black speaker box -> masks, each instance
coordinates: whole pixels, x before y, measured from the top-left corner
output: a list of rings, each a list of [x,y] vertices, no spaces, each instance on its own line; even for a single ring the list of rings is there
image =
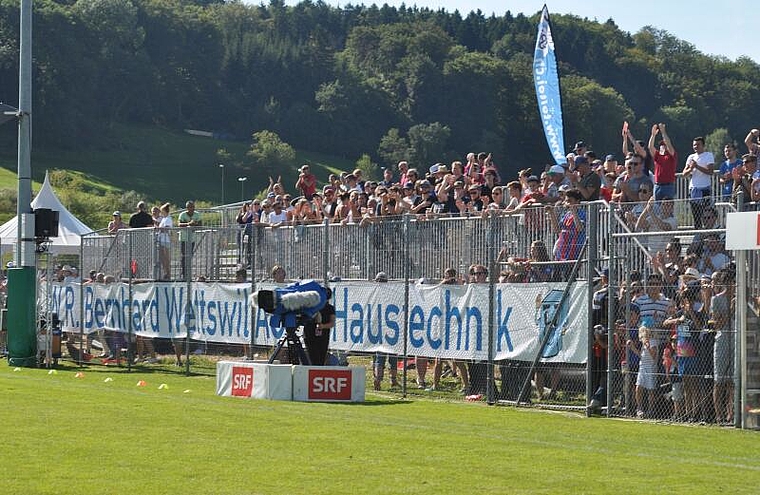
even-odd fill
[[[59,224],[59,211],[43,208],[34,210],[35,220],[35,238],[50,238],[58,236]]]

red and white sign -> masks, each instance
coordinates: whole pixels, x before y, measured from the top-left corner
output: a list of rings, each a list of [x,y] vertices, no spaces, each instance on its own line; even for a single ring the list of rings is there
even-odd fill
[[[233,366],[232,371],[232,387],[231,396],[238,396],[249,397],[252,395],[253,387],[254,370],[253,368],[238,366]]]
[[[219,361],[217,365],[217,395],[225,396],[244,397],[292,401],[292,371],[290,365],[278,365],[258,362],[234,361]]]
[[[293,372],[293,400],[300,401],[356,402],[364,401],[365,391],[365,369],[361,367],[327,367],[295,366]]]
[[[349,369],[338,370],[332,369],[327,370],[313,369],[308,370],[308,396],[309,400],[336,400],[343,401],[350,400],[351,396],[351,391],[352,375]]]
[[[728,213],[726,219],[726,250],[749,250],[760,249],[760,213],[755,211],[750,212],[744,212]]]

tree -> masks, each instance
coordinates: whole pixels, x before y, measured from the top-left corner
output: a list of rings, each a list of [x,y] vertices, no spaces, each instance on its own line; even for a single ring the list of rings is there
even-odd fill
[[[408,140],[404,137],[400,135],[399,129],[395,128],[390,128],[380,141],[378,148],[378,153],[385,162],[387,166],[391,167],[396,165],[400,161],[409,159],[410,149]]]
[[[450,128],[437,122],[429,124],[419,124],[411,127],[408,132],[408,137],[410,148],[410,159],[415,166],[419,166],[426,167],[441,160],[447,149],[447,142],[451,133]]]
[[[743,143],[737,143],[729,134],[728,130],[725,128],[719,128],[714,130],[705,136],[705,150],[712,152],[715,158],[716,164],[719,164],[722,160],[724,146],[729,143],[734,144],[739,152],[740,157],[744,148]]]
[[[373,162],[368,154],[363,154],[356,162],[356,167],[362,171],[362,176],[367,180],[380,180],[381,178],[380,169],[377,163]]]
[[[296,156],[294,148],[281,140],[277,134],[271,131],[263,130],[252,134],[253,141],[247,154],[253,161],[253,166],[268,172],[291,166],[295,160]]]

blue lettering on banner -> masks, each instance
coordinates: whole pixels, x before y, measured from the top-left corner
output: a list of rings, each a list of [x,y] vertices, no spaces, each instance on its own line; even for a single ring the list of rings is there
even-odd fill
[[[428,341],[432,349],[436,350],[440,348],[442,344],[441,338],[434,336],[432,331],[433,323],[436,318],[440,320],[442,313],[440,307],[435,306],[431,308],[430,315],[427,324],[427,335]]]
[[[363,342],[363,324],[364,316],[363,309],[361,305],[356,303],[351,306],[351,310],[356,314],[357,314],[357,318],[352,320],[350,326],[350,335],[352,343],[358,344]]]
[[[387,343],[392,346],[398,344],[401,333],[400,325],[396,322],[394,317],[400,313],[400,308],[395,305],[391,304],[385,307],[385,324],[392,332],[387,334],[386,339]]]
[[[502,294],[501,290],[498,290],[497,305],[497,326],[496,349],[497,353],[502,350],[502,340],[506,341],[507,348],[511,353],[514,349],[508,326],[508,322],[512,312],[513,307],[508,307],[504,308],[504,316],[502,320]]]

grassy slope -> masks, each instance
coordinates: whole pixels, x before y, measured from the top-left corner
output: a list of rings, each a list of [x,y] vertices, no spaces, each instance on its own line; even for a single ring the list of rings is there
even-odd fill
[[[233,399],[214,396],[214,375],[187,377],[171,371],[126,374],[123,370],[90,368],[77,380],[74,368],[49,376],[45,370],[14,370],[0,365],[0,391],[7,405],[0,409],[0,423],[7,426],[0,458],[0,476],[5,493],[66,494],[95,493],[204,493],[225,494],[252,493],[635,493],[754,493],[760,480],[757,458],[757,433],[707,427],[673,426],[601,419],[465,403],[422,401],[407,402],[371,393],[364,405],[309,404]],[[136,387],[137,380],[146,380],[147,387]],[[169,389],[157,389],[164,382]]]
[[[118,138],[109,143],[106,150],[67,151],[55,150],[34,150],[32,158],[33,178],[41,183],[46,169],[67,169],[83,172],[95,183],[107,189],[134,190],[151,199],[158,201],[169,200],[178,205],[191,198],[218,204],[221,199],[221,176],[216,151],[224,147],[239,160],[244,158],[250,143],[223,141],[189,135],[156,127],[118,126],[117,131]],[[281,173],[286,187],[291,191],[297,175],[296,169],[301,163],[309,162],[320,180],[324,181],[329,173],[336,170],[346,170],[354,166],[351,161],[309,152],[298,152],[291,169],[283,171],[248,170],[227,162],[225,169],[225,199],[230,202],[239,200],[241,189],[238,177],[249,177],[244,186],[247,198],[268,186],[268,174]],[[16,157],[12,150],[6,150],[0,157],[0,188],[6,187],[15,188]]]

